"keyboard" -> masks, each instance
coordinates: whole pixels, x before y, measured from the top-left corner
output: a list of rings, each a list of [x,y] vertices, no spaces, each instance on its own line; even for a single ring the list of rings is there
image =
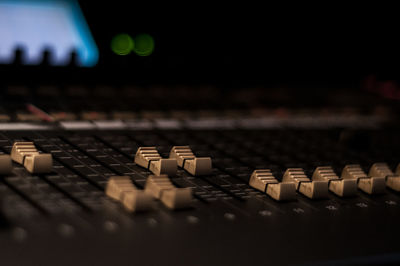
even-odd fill
[[[398,130],[318,128],[311,129],[297,128],[288,129],[276,128],[244,129],[232,128],[158,129],[147,130],[65,130],[5,130],[0,133],[0,154],[11,154],[15,143],[33,142],[38,152],[52,155],[52,167],[49,173],[30,173],[25,166],[14,161],[12,173],[2,176],[0,185],[1,205],[1,224],[0,239],[4,261],[45,265],[69,265],[74,262],[88,266],[95,257],[101,265],[131,263],[130,256],[134,253],[134,261],[146,264],[202,265],[243,264],[344,264],[400,261],[398,251],[400,194],[386,183],[379,191],[370,193],[361,189],[362,178],[358,179],[355,194],[341,197],[331,191],[321,198],[311,196],[298,188],[314,182],[317,167],[329,167],[338,178],[343,177],[346,166],[358,165],[368,178],[372,168],[383,162],[395,174],[400,160]],[[175,189],[190,188],[192,196],[183,208],[171,209],[160,200],[154,200],[146,211],[129,211],[119,202],[105,193],[110,179],[116,176],[126,176],[139,191],[146,189],[146,183],[153,172],[135,163],[135,155],[140,147],[154,147],[162,158],[169,158],[172,147],[188,146],[196,157],[210,157],[212,162],[211,172],[206,175],[195,176],[179,166],[175,175],[168,177]],[[273,199],[266,188],[261,189],[250,182],[255,170],[266,170],[276,179],[268,187],[287,181],[288,169],[301,169],[309,181],[293,182],[299,185],[293,197],[288,200]],[[65,250],[85,250],[85,252],[65,252]]]

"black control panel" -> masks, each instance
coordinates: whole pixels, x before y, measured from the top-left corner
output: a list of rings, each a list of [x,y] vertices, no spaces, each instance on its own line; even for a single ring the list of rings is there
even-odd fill
[[[1,176],[1,242],[4,249],[3,261],[40,264],[67,264],[77,261],[84,264],[132,263],[130,256],[142,264],[157,264],[164,263],[180,265],[257,264],[343,264],[383,262],[399,262],[398,230],[400,195],[395,190],[387,186],[376,194],[370,194],[358,189],[355,195],[341,198],[330,191],[326,198],[312,199],[298,191],[292,200],[278,201],[249,185],[251,175],[255,169],[269,169],[280,183],[287,168],[301,168],[310,180],[316,167],[330,166],[340,178],[345,165],[358,164],[367,174],[373,164],[383,162],[395,173],[399,159],[397,130],[341,130],[337,129],[247,130],[196,130],[52,131],[2,131],[0,140],[2,154],[11,154],[14,142],[33,142],[40,153],[51,154],[53,161],[51,172],[32,174],[23,165],[13,162],[12,173]],[[112,176],[127,176],[139,190],[146,188],[146,181],[153,173],[135,163],[135,155],[139,147],[156,147],[161,157],[168,158],[171,148],[178,145],[188,145],[196,156],[212,158],[212,173],[196,177],[179,167],[175,176],[169,176],[174,187],[191,188],[193,200],[184,208],[174,211],[155,199],[146,211],[132,213],[106,194],[107,183]],[[26,256],[16,257],[20,251]],[[76,252],[82,248],[87,252]],[[355,138],[359,141],[348,141]]]

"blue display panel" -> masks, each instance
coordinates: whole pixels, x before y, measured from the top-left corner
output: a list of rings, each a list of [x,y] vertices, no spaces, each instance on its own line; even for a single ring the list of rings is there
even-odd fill
[[[61,66],[69,63],[71,51],[77,51],[77,63],[79,66],[90,67],[95,65],[98,60],[98,49],[93,39],[88,26],[77,2],[75,1],[58,1],[40,0],[34,1],[24,0],[0,0],[0,64],[8,64],[13,62],[15,55],[15,51],[18,47],[23,49],[22,63],[30,65],[39,64],[42,60],[44,51],[49,49],[50,53],[49,64],[54,65]]]

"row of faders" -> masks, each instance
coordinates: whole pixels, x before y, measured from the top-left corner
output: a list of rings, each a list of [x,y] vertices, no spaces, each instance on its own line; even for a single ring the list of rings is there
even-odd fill
[[[194,176],[210,175],[212,171],[212,163],[210,157],[196,157],[192,151],[189,146],[175,146],[171,149],[169,157],[176,159],[178,166],[186,170],[186,171]]]
[[[173,185],[168,176],[169,175],[173,176],[176,175],[177,167],[181,167],[193,175],[205,175],[211,173],[211,158],[207,157],[203,158],[196,157],[188,146],[176,146],[171,149],[170,158],[162,158],[155,147],[140,147],[136,152],[134,161],[138,165],[154,173],[147,178],[144,190],[140,190],[135,187],[129,177],[125,176],[113,177],[110,178],[107,186],[106,193],[108,196],[122,203],[125,208],[131,212],[150,209],[152,198],[159,200],[164,205],[170,209],[180,209],[190,207],[192,200],[192,192],[191,188],[178,188]]]
[[[364,192],[368,194],[376,194],[383,193],[385,188],[385,178],[381,177],[368,176],[363,170],[360,165],[356,164],[352,165],[346,165],[343,170],[342,173],[342,178],[345,179],[351,179],[356,180],[358,188]]]
[[[308,178],[302,168],[290,168],[285,171],[281,184],[276,180],[269,169],[255,170],[251,176],[249,182],[250,186],[265,193],[274,199],[280,201],[293,199],[296,191],[312,199],[324,198],[328,197],[328,191],[332,192],[338,196],[342,197],[353,196],[357,194],[357,188],[368,194],[379,194],[384,192],[386,186],[395,191],[400,191],[400,163],[394,174],[386,163],[375,163],[371,168],[369,172],[369,176],[363,171],[360,165],[346,165],[343,169],[341,179],[337,176],[332,167],[328,166],[316,168],[312,176],[312,180]]]
[[[328,166],[323,167],[317,167],[314,172],[312,178],[314,180],[323,180],[328,182],[328,189],[332,192],[338,196],[343,197],[355,195],[357,191],[357,179],[347,179],[339,178],[334,171],[332,167]]]
[[[143,211],[147,210],[151,208],[152,198],[151,196],[143,191],[136,188],[128,176],[114,176],[109,179],[107,184],[106,191],[106,195],[117,201],[121,202],[124,207],[131,212],[139,211]]]
[[[189,146],[173,146],[170,152],[169,158],[162,158],[158,151],[157,151],[156,147],[140,147],[137,151],[135,157],[135,162],[136,164],[149,170],[156,175],[166,174],[172,176],[176,174],[177,168],[178,166],[184,169],[191,174],[195,176],[207,175],[211,174],[212,168],[211,157],[196,157],[193,153]]]
[[[309,198],[314,199],[326,198],[328,195],[328,181],[324,180],[310,180],[307,176],[302,168],[288,168],[284,174],[283,178],[283,182],[290,182],[294,183],[296,187],[296,191],[297,191]]]
[[[157,176],[155,175],[151,175],[147,178],[145,188],[145,192],[157,199],[161,201],[164,205],[170,209],[180,209],[189,207],[192,200],[192,193],[191,188],[178,188],[174,186],[170,180],[167,175],[161,175]]]
[[[106,189],[106,195],[122,204],[129,212],[144,211],[151,209],[153,198],[161,201],[168,209],[181,209],[190,207],[192,200],[192,193],[191,188],[178,188],[173,185],[167,175],[151,175],[146,179],[145,189],[141,190],[135,187],[129,176],[112,176],[108,181]]]
[[[167,175],[175,175],[177,171],[177,163],[175,159],[170,159],[162,158],[161,156],[155,147],[140,147],[137,151],[134,160],[136,164],[149,170],[156,175],[166,174]]]
[[[278,201],[293,200],[296,196],[296,187],[294,183],[290,182],[285,182],[279,183],[277,179],[272,174],[271,170],[267,169],[261,170],[255,170],[252,174],[250,178],[249,184],[254,188],[260,191],[264,192],[274,199]]]
[[[12,171],[12,161],[17,163],[23,165],[28,172],[36,174],[50,173],[52,170],[53,161],[52,160],[52,155],[50,154],[39,153],[35,146],[33,142],[15,142],[12,147],[11,156],[6,154],[0,155],[0,174],[3,175],[10,174]]]

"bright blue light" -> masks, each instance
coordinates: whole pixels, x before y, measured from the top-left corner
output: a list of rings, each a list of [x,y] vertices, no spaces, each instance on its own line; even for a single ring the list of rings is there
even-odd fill
[[[52,55],[49,59],[51,65],[64,65],[68,64],[71,51],[77,51],[77,60],[78,65],[88,67],[94,66],[97,62],[99,56],[97,47],[92,37],[89,29],[84,17],[76,0],[69,1],[65,0],[58,1],[42,0],[33,1],[27,0],[0,0],[0,63],[11,63],[14,58],[14,50],[18,47],[24,48],[24,58],[22,58],[22,63],[27,64],[38,64],[42,59],[44,49],[50,50]]]

